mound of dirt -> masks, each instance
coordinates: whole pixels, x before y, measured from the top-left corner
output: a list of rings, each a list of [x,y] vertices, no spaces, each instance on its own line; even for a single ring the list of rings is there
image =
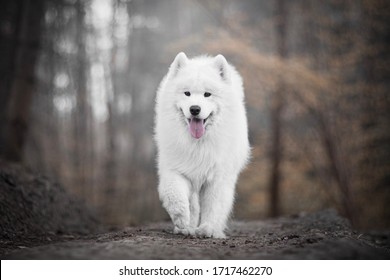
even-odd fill
[[[62,236],[77,235],[83,235],[95,232],[100,228],[99,223],[94,213],[87,209],[82,202],[70,196],[61,185],[54,183],[44,176],[34,173],[19,165],[0,160],[0,243],[3,252],[5,247],[18,243],[22,246],[31,242],[36,243],[50,241],[52,238],[57,239]]]

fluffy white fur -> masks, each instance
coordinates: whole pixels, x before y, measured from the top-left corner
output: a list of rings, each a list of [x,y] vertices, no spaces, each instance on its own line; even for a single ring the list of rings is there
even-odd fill
[[[156,99],[155,138],[158,150],[158,169],[160,181],[158,188],[160,200],[174,223],[174,232],[205,237],[224,238],[226,226],[233,204],[237,177],[247,162],[250,150],[248,139],[247,124],[242,79],[234,67],[227,63],[226,59],[221,55],[214,57],[202,56],[188,59],[184,53],[179,53],[173,62],[166,76],[162,81],[158,90]],[[201,107],[199,118],[206,119],[204,135],[198,139],[192,137],[189,128],[189,121],[191,114],[189,108],[194,105]],[[211,93],[211,97],[204,97],[205,92]],[[190,92],[192,96],[186,96],[183,92]]]

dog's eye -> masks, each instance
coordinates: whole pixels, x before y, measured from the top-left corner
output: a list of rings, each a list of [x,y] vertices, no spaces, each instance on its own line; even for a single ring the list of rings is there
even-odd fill
[[[204,95],[204,97],[210,97],[211,95],[211,93],[207,92],[205,92]]]
[[[184,93],[186,96],[190,96],[192,94],[188,91],[186,91]]]

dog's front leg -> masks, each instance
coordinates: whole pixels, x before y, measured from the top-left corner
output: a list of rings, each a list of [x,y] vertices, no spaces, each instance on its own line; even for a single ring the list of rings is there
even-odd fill
[[[232,209],[234,199],[235,185],[236,179],[230,176],[226,177],[221,176],[211,183],[205,186],[201,193],[200,201],[201,213],[201,218],[199,227],[195,230],[198,236],[204,237],[225,238],[224,230],[225,230],[228,219]]]
[[[175,172],[169,171],[160,172],[160,183],[158,188],[159,194],[160,199],[164,208],[165,208],[174,224],[174,233],[187,235],[190,234],[194,234],[194,229],[190,225],[190,209],[189,200],[190,188],[191,184],[185,177]]]
[[[198,227],[199,223],[200,208],[199,201],[199,193],[197,192],[193,192],[190,197],[190,225],[193,229],[194,228]]]

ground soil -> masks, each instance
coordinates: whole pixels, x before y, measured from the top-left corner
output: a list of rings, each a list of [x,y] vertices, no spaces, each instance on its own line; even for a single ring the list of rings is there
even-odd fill
[[[353,230],[347,220],[339,216],[335,210],[329,209],[314,213],[291,216],[261,221],[233,221],[230,226],[227,239],[210,239],[196,238],[173,234],[171,222],[155,223],[137,227],[129,227],[113,230],[109,230],[100,223],[92,211],[84,206],[82,202],[69,196],[62,187],[45,177],[31,172],[17,165],[0,161],[0,259],[390,259],[390,232],[360,232]]]

